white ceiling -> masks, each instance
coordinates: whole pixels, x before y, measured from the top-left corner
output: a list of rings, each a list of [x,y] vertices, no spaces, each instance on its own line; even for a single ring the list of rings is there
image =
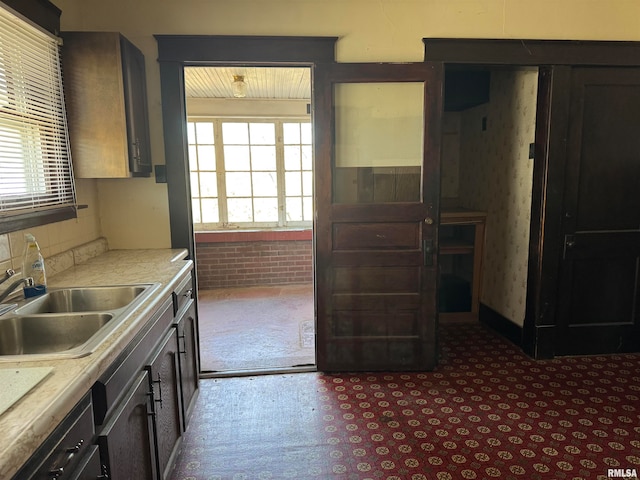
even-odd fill
[[[310,100],[311,93],[310,76],[310,68],[304,67],[215,67],[205,66],[203,67],[185,67],[185,89],[187,98],[233,98],[232,85],[234,75],[243,75],[247,90],[246,99],[281,99],[285,100],[294,99]]]

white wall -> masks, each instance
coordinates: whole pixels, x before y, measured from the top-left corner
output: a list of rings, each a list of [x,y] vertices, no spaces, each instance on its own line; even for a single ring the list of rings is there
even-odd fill
[[[62,29],[67,30],[120,31],[138,46],[146,56],[152,150],[155,165],[164,163],[159,72],[154,34],[277,35],[338,36],[337,59],[342,62],[373,61],[423,61],[423,37],[574,39],[611,40],[640,40],[640,2],[632,0],[377,0],[52,0],[62,11]],[[100,222],[111,248],[166,247],[170,245],[166,186],[157,184],[151,179],[99,181]]]

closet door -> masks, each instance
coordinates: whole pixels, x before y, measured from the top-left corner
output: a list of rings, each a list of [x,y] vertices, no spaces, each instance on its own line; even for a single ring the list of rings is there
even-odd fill
[[[571,73],[571,92],[562,224],[563,243],[558,296],[558,330],[556,354],[584,354],[640,351],[640,68],[572,68]]]
[[[316,250],[317,364],[320,371],[429,370],[436,364],[436,323],[437,261],[443,68],[441,63],[426,62],[417,64],[318,64],[314,73],[315,178],[316,220],[314,231]]]

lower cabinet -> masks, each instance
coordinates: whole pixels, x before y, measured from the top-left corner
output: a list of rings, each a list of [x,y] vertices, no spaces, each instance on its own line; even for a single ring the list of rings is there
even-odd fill
[[[98,444],[100,448],[102,463],[110,480],[157,479],[157,466],[154,441],[152,399],[150,392],[148,373],[144,370],[136,378],[128,393],[110,417],[109,421],[105,424],[98,436]]]
[[[182,278],[177,288],[161,305],[149,321],[62,422],[12,480],[167,480],[171,475],[181,443],[181,439],[197,396],[199,376],[197,326],[196,311],[192,293],[192,278],[190,273]]]
[[[181,311],[174,325],[177,332],[179,351],[179,366],[181,389],[181,396],[183,423],[183,429],[186,430],[197,395],[199,384],[199,368],[197,324],[195,303],[192,299]]]
[[[182,407],[178,359],[178,340],[176,332],[172,327],[167,333],[161,343],[158,350],[147,367],[150,380],[151,396],[153,400],[153,414],[155,433],[155,441],[157,449],[157,461],[159,478],[164,479],[170,476],[179,445],[183,427],[182,414]]]

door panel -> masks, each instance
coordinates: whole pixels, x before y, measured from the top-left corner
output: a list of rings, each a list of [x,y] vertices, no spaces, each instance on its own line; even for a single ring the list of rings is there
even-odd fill
[[[436,330],[437,232],[439,204],[440,135],[442,108],[442,65],[438,63],[414,64],[340,64],[318,65],[314,74],[315,130],[316,224],[314,230],[316,249],[317,353],[318,368],[322,371],[404,370],[429,370],[436,364]]]
[[[567,165],[565,181],[564,245],[559,298],[559,332],[557,354],[607,353],[621,351],[637,351],[640,345],[640,198],[638,191],[640,179],[640,70],[613,68],[573,68]]]

